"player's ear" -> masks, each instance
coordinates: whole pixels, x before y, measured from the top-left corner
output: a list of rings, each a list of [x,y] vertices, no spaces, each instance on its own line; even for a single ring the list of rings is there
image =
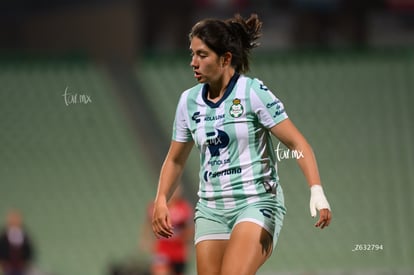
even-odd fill
[[[226,66],[227,65],[231,65],[232,56],[231,52],[227,52],[223,54],[222,57],[222,64],[221,62],[222,67]]]

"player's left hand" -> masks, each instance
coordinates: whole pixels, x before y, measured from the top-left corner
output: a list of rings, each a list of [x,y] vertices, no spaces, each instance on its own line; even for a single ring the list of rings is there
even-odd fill
[[[329,209],[321,209],[319,212],[319,219],[317,223],[315,223],[315,227],[319,227],[322,229],[328,226],[329,226],[332,217],[331,212]]]
[[[319,213],[319,217],[320,216],[318,221],[315,225],[315,227],[318,227],[322,229],[329,225],[332,218],[331,209],[330,211],[330,206],[326,198],[321,185],[312,185],[311,188],[310,211],[312,217],[316,217],[317,211],[318,209]]]

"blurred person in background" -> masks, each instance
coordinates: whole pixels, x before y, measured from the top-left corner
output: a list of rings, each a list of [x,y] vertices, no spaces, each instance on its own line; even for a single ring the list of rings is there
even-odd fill
[[[155,0],[143,1],[140,3],[139,18],[140,21],[143,41],[145,50],[150,51],[159,51],[173,49],[180,49],[185,46],[187,41],[185,36],[176,35],[179,33],[183,33],[183,31],[187,31],[190,26],[191,28],[191,17],[194,12],[194,1],[190,0],[173,1]],[[154,15],[158,19],[154,21]]]
[[[148,207],[147,212],[148,222],[146,222],[141,239],[141,248],[151,253],[151,262],[150,275],[183,275],[185,273],[189,258],[189,252],[191,249],[191,243],[194,233],[193,208],[187,199],[185,199],[182,193],[182,185],[179,185],[172,196],[168,205],[170,212],[170,217],[174,232],[173,237],[167,239],[165,238],[155,238],[151,228],[151,220],[154,206],[152,202]]]
[[[310,145],[288,117],[283,104],[260,80],[243,75],[249,71],[249,51],[258,45],[257,40],[261,35],[262,23],[256,14],[252,14],[247,20],[238,15],[227,20],[213,19],[201,20],[192,27],[189,37],[190,41],[191,64],[194,76],[199,84],[183,92],[178,102],[170,147],[161,169],[153,210],[152,227],[155,235],[161,239],[174,239],[173,215],[168,203],[181,175],[194,144],[198,147],[200,152],[199,195],[195,213],[195,240],[197,268],[198,275],[253,275],[271,255],[276,244],[286,210],[284,204],[283,192],[278,177],[276,158],[271,137],[271,133],[290,149],[301,153],[301,157],[297,158],[297,162],[303,173],[310,189],[310,204],[311,216],[315,217],[319,210],[319,220],[315,223],[315,227],[324,228],[329,225],[331,218],[330,206],[324,194],[315,157]]]
[[[372,7],[376,5],[377,0],[366,0],[362,1],[358,0],[293,0],[290,2],[294,12],[293,31],[293,44],[299,48],[314,47],[320,47],[327,48],[335,46],[355,47],[366,46],[367,41],[368,23],[368,12]]]
[[[0,265],[4,275],[25,275],[32,274],[32,263],[34,259],[34,249],[32,241],[30,238],[28,233],[23,224],[23,217],[19,210],[13,209],[8,212],[6,218],[6,224],[0,236]]]

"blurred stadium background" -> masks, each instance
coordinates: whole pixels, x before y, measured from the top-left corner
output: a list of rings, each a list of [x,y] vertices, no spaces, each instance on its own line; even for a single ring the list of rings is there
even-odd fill
[[[317,0],[232,0],[162,1],[64,0],[52,1],[8,0],[0,3],[0,214],[4,217],[9,208],[20,208],[36,246],[36,267],[45,274],[68,275],[109,275],[114,266],[123,266],[132,272],[146,265],[149,256],[141,251],[138,239],[145,217],[145,207],[154,197],[159,169],[168,148],[176,103],[181,92],[194,84],[189,64],[187,33],[196,20],[206,17],[228,17],[239,11],[244,17],[256,11],[264,22],[264,33],[260,47],[253,54],[251,75],[262,79],[285,104],[288,113],[312,144],[317,156],[326,192],[333,208],[334,217],[331,227],[322,231],[314,229],[308,208],[309,192],[294,159],[282,160],[279,165],[288,211],[276,251],[258,274],[414,274],[413,202],[414,186],[414,123],[414,0],[371,0],[367,1]],[[198,161],[197,153],[193,151],[183,178],[186,195],[194,204],[196,200]],[[351,251],[359,244],[380,244],[384,249],[371,251]],[[192,257],[188,274],[196,274]]]

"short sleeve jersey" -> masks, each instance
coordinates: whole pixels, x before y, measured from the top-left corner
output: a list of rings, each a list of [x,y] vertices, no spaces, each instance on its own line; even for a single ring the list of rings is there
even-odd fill
[[[200,203],[213,208],[230,208],[242,203],[249,203],[260,199],[260,194],[266,193],[278,183],[277,166],[275,154],[269,129],[287,118],[283,103],[259,80],[250,78],[244,75],[234,74],[223,96],[219,101],[214,103],[207,99],[208,84],[197,85],[183,92],[179,100],[175,116],[172,139],[179,142],[187,142],[193,140],[200,153],[199,192]]]

